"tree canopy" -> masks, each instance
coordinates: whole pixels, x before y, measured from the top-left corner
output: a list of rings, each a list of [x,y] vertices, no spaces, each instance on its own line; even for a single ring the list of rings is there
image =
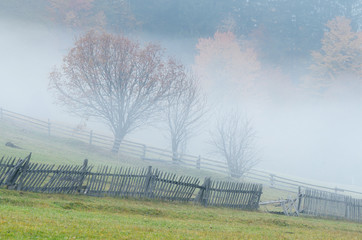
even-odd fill
[[[171,59],[165,59],[160,46],[150,43],[144,46],[123,36],[91,31],[77,40],[75,45],[64,59],[62,68],[54,70],[50,76],[50,86],[57,98],[59,103],[64,104],[72,113],[91,116],[102,119],[111,129],[115,138],[113,149],[114,153],[118,151],[120,143],[127,134],[149,121],[161,110],[162,102],[172,94],[173,86],[179,75],[183,75],[183,67]]]
[[[318,51],[313,51],[312,54],[314,62],[311,68],[318,77],[327,81],[331,82],[341,77],[352,77],[362,79],[362,32],[354,32],[352,29],[350,20],[344,17],[337,17],[327,22],[329,23],[326,24],[327,29],[322,40],[322,48]]]

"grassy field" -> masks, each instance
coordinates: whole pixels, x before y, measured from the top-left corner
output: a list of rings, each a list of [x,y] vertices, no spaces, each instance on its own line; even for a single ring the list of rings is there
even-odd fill
[[[75,195],[38,194],[34,193],[12,191],[1,189],[0,194],[0,239],[33,239],[37,238],[44,239],[362,239],[362,224],[341,221],[306,218],[300,218],[256,212],[251,212],[220,208],[206,208],[191,204],[187,204],[138,200],[132,199],[100,198]]]
[[[206,208],[191,204],[187,204],[129,199],[109,198],[99,198],[76,195],[54,195],[11,191],[0,189],[0,239],[45,239],[139,239],[362,239],[362,225],[351,222],[321,219],[289,217],[261,212],[252,212],[218,208]],[[49,137],[44,133],[28,130],[10,123],[0,121],[0,155],[23,157],[32,152],[32,162],[64,164],[82,164],[83,158],[88,158],[90,163],[94,165],[105,164],[115,166],[132,166],[145,167],[149,165],[159,169],[183,175],[189,175],[201,178],[210,176],[215,179],[230,180],[227,176],[170,165],[145,162],[141,160],[114,154],[78,141],[56,137]],[[273,200],[290,194],[268,188],[263,188],[262,200]],[[4,147],[9,140],[22,148],[16,149]]]

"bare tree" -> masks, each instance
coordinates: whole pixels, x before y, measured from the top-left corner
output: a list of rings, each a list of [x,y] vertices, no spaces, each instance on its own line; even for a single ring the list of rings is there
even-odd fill
[[[235,112],[232,112],[225,117],[219,120],[217,124],[217,128],[215,132],[211,133],[212,137],[212,144],[215,149],[215,152],[224,158],[227,162],[230,173],[232,177],[240,177],[242,176],[258,163],[258,157],[255,143],[256,133],[248,119]]]
[[[183,70],[183,66],[177,64],[172,59],[164,60],[160,46],[153,44],[149,44],[143,47],[139,44],[123,36],[113,35],[105,33],[97,33],[92,30],[76,41],[75,45],[63,60],[62,70],[55,69],[50,75],[50,88],[53,89],[59,103],[64,104],[72,113],[91,116],[102,119],[110,128],[114,135],[113,152],[118,152],[120,144],[126,135],[141,125],[151,120],[161,109],[162,103],[171,93],[172,86],[176,75]]]
[[[166,104],[164,111],[165,122],[171,142],[173,157],[173,162],[178,162],[186,147],[187,142],[192,135],[198,131],[196,131],[200,126],[200,121],[206,112],[206,98],[202,93],[197,78],[190,72],[182,71],[184,74],[179,74],[177,80],[173,86],[173,93],[166,100]]]

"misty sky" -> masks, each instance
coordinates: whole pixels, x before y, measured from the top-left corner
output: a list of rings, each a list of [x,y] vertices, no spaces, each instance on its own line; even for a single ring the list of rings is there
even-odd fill
[[[362,186],[362,101],[360,89],[347,87],[343,84],[335,88],[333,94],[317,98],[307,95],[297,98],[292,97],[266,103],[256,109],[252,107],[241,106],[252,120],[257,133],[262,160],[257,168],[284,174],[321,181],[343,184],[351,184]],[[0,78],[0,107],[10,110],[42,119],[48,119],[78,125],[79,119],[69,116],[64,110],[53,104],[53,98],[48,89],[48,76],[54,65],[60,65],[63,58],[72,46],[75,35],[74,31],[53,29],[36,24],[8,19],[0,19],[1,36],[0,41],[0,61],[1,65]],[[189,66],[193,64],[196,40],[186,39],[170,39],[144,34],[137,36],[145,39],[159,42],[167,49],[169,54],[177,56]],[[209,130],[214,122],[210,122],[191,142],[188,149],[191,154],[212,156],[208,142]],[[149,128],[138,131],[128,138],[162,148],[170,147],[166,140],[154,129]],[[228,108],[232,103],[225,101],[215,107],[216,111],[220,108]],[[211,111],[210,116],[216,119],[216,113]],[[219,100],[212,98],[210,102]],[[100,127],[94,124],[93,127]]]

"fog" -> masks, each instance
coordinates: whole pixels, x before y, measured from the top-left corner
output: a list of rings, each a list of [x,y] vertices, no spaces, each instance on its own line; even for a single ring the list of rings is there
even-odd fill
[[[49,73],[54,66],[61,63],[62,59],[71,45],[74,37],[68,36],[59,31],[48,29],[40,25],[8,19],[0,19],[0,28],[2,31],[0,41],[0,47],[1,51],[0,62],[1,66],[0,77],[1,88],[0,89],[0,99],[2,107],[13,111],[45,119],[50,118],[56,118],[59,111],[54,109],[53,100],[48,90],[48,77]]]
[[[256,168],[292,176],[339,184],[346,184],[362,186],[362,107],[361,89],[347,84],[342,84],[320,96],[316,96],[311,93],[297,90],[288,96],[280,96],[279,89],[268,89],[271,100],[254,104],[242,103],[236,105],[245,111],[252,121],[257,134],[257,141],[260,148],[261,161]],[[60,66],[63,58],[72,46],[76,35],[74,31],[50,28],[39,24],[17,21],[13,19],[0,19],[1,36],[0,41],[0,62],[1,66],[0,77],[0,107],[23,114],[46,120],[51,120],[75,125],[79,122],[79,118],[69,115],[65,110],[54,104],[54,98],[48,90],[48,76],[54,65]],[[202,129],[198,135],[190,140],[188,150],[190,154],[213,157],[208,143],[209,131],[212,127],[217,116],[218,111],[235,105],[235,99],[219,99],[219,95],[212,92],[209,96],[209,101],[213,108],[209,115],[213,120]],[[195,48],[197,41],[190,39],[175,38],[171,39],[163,38],[149,34],[141,34],[133,36],[158,42],[167,49],[169,54],[178,58],[190,67],[194,64],[194,57],[197,52]],[[140,130],[126,137],[130,139],[161,148],[168,148],[169,144],[156,128],[147,127]],[[107,131],[93,120],[88,127],[96,128],[100,131]]]

